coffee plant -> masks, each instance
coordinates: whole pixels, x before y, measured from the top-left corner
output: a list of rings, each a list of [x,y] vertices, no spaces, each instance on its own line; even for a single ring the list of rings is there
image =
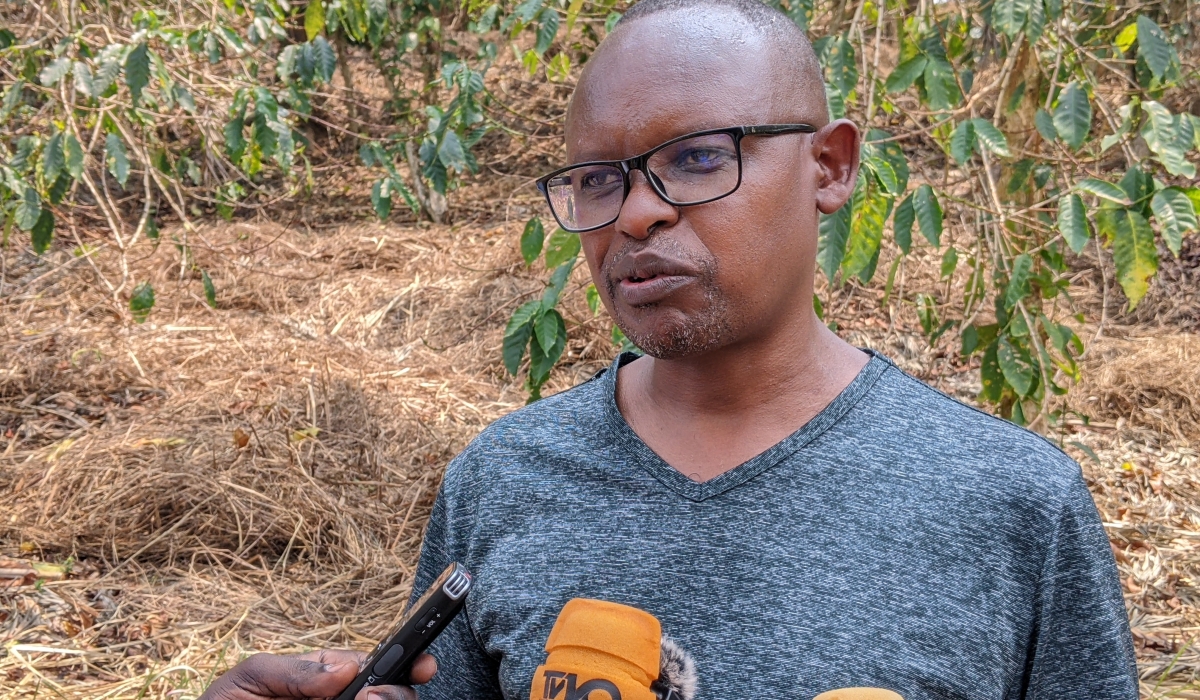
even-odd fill
[[[1184,238],[1197,231],[1200,199],[1193,153],[1200,142],[1200,119],[1183,108],[1196,88],[1194,7],[1174,0],[1137,3],[1064,3],[1059,0],[887,1],[769,0],[812,36],[822,64],[831,116],[852,118],[864,128],[863,164],[852,201],[820,224],[818,263],[831,286],[882,284],[885,300],[911,307],[930,343],[955,342],[963,356],[980,358],[983,399],[1020,424],[1057,421],[1053,399],[1078,377],[1084,315],[1067,293],[1071,265],[1094,265],[1118,283],[1130,311],[1143,299],[1164,255],[1179,255]],[[379,219],[401,206],[436,222],[448,216],[446,195],[480,170],[478,146],[488,131],[507,128],[488,115],[492,67],[502,52],[513,52],[529,75],[550,82],[569,82],[624,9],[612,0],[464,0],[222,0],[213,3],[73,2],[6,3],[0,15],[0,193],[4,246],[19,231],[39,254],[61,237],[89,260],[97,248],[83,242],[78,230],[102,228],[121,261],[120,279],[99,278],[135,321],[145,320],[155,304],[151,285],[131,278],[125,255],[142,239],[158,240],[161,217],[178,220],[179,276],[199,284],[209,305],[218,305],[218,290],[189,253],[198,218],[249,213],[312,189],[313,126],[353,141],[362,162],[377,173],[369,198]],[[526,224],[519,244],[526,264],[545,264],[548,277],[543,295],[515,310],[504,333],[503,364],[536,397],[565,350],[569,330],[558,307],[580,250],[577,235],[547,231],[537,216]],[[365,122],[353,98],[355,78],[345,55],[350,47],[369,56],[390,91],[382,124]],[[940,257],[942,281],[915,290],[896,283],[914,249]],[[344,106],[345,124],[329,120],[334,104]],[[599,296],[589,287],[588,300],[595,314]],[[629,346],[614,327],[614,344]]]

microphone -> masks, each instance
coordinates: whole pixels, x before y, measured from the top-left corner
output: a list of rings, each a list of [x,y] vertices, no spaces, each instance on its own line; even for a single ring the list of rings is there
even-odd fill
[[[662,635],[660,622],[652,615],[636,608],[605,601],[575,598],[568,602],[561,611],[545,645],[547,661],[536,669],[531,686],[530,700],[692,700],[696,692],[697,676],[693,659],[671,639]]]

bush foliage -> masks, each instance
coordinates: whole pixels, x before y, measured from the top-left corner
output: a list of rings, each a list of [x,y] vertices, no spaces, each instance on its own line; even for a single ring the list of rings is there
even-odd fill
[[[957,335],[963,356],[980,356],[983,399],[1020,424],[1056,419],[1053,401],[1079,373],[1081,315],[1068,294],[1071,256],[1084,252],[1118,282],[1131,310],[1143,298],[1164,254],[1178,256],[1184,237],[1196,232],[1200,204],[1193,153],[1200,143],[1200,119],[1180,108],[1196,67],[1185,68],[1177,47],[1193,40],[1181,3],[1063,3],[1059,0],[874,1],[770,0],[812,36],[824,70],[831,117],[849,116],[864,126],[863,165],[852,201],[820,225],[818,264],[832,285],[876,283],[914,309],[930,342]],[[19,234],[41,255],[57,236],[90,255],[79,228],[99,229],[122,258],[142,239],[158,239],[162,218],[180,223],[174,242],[181,275],[198,278],[210,306],[219,303],[212,279],[191,260],[188,238],[200,217],[263,208],[313,187],[311,123],[358,140],[358,158],[378,173],[369,196],[375,215],[386,219],[398,204],[437,222],[448,216],[446,194],[479,171],[478,143],[497,124],[484,108],[491,97],[489,70],[502,51],[513,51],[530,75],[549,82],[569,81],[620,14],[613,0],[522,0],[518,2],[415,0],[222,0],[212,3],[101,2],[88,4],[48,1],[8,4],[0,14],[0,205],[4,245]],[[515,310],[504,334],[503,363],[536,397],[565,349],[569,329],[557,307],[580,248],[578,236],[547,228],[537,216],[526,223],[519,245],[526,263],[545,262],[548,278],[545,294]],[[356,121],[348,47],[369,55],[389,89],[384,125]],[[938,251],[943,279],[966,275],[961,295],[944,283],[898,295],[894,282],[907,256],[917,247]],[[153,311],[154,289],[124,275],[105,284],[138,323]],[[323,109],[332,100],[349,101],[350,123],[331,124]],[[886,238],[899,252],[878,270]],[[589,288],[588,303],[597,312],[598,296]],[[628,345],[615,327],[614,342]]]

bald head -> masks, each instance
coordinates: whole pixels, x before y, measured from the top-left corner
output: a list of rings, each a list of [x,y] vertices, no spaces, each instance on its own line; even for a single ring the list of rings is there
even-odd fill
[[[635,70],[641,75],[652,72],[663,88],[694,92],[697,103],[684,106],[689,109],[705,109],[704,96],[713,97],[716,89],[737,99],[751,99],[771,113],[752,123],[776,123],[801,121],[823,127],[829,120],[821,67],[804,32],[783,13],[756,0],[642,0],[626,13],[586,65],[568,115],[568,142],[578,118],[598,107],[595,99],[612,99],[612,85]],[[705,126],[724,127],[733,123],[713,124]]]

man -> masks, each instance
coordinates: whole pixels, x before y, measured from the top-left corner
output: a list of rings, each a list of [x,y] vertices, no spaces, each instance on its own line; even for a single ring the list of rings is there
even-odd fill
[[[907,698],[1134,700],[1139,695],[1131,640],[1110,547],[1078,466],[1040,437],[951,400],[908,377],[883,357],[847,346],[814,317],[812,302],[818,217],[845,204],[855,184],[861,135],[851,122],[828,119],[820,69],[805,37],[785,16],[752,0],[647,0],[631,9],[586,65],[567,116],[568,168],[539,181],[561,225],[579,231],[591,274],[609,313],[647,356],[624,356],[593,380],[496,421],[450,465],[427,532],[414,590],[421,591],[451,560],[466,564],[478,581],[465,610],[431,648],[442,669],[420,692],[423,699],[525,698],[556,614],[571,597],[602,598],[646,609],[695,657],[702,699],[805,698],[841,686],[893,688]]]

